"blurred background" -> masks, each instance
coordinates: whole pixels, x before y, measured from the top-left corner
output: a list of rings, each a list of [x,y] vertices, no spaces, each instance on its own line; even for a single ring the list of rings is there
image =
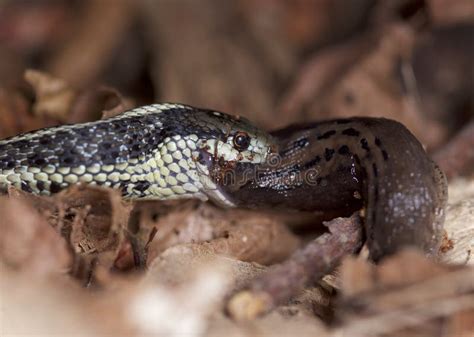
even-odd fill
[[[470,173],[474,163],[465,164],[465,157],[473,157],[471,146],[474,129],[471,124],[474,107],[474,0],[241,0],[229,1],[207,0],[4,0],[0,2],[0,137],[6,137],[23,131],[60,123],[80,122],[100,118],[103,110],[120,109],[156,102],[180,102],[246,116],[262,127],[273,129],[297,122],[357,115],[383,116],[401,121],[416,135],[433,155],[441,160],[447,158],[445,146],[459,134],[464,143],[456,144],[457,157],[442,165],[457,165],[455,169],[444,167],[451,175]]]

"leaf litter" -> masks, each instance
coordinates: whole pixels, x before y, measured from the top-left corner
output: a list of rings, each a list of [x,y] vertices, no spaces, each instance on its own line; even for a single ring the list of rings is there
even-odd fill
[[[176,100],[242,114],[268,128],[316,118],[330,118],[358,114],[381,115],[403,121],[428,146],[451,176],[450,201],[447,211],[445,243],[438,262],[430,261],[414,251],[403,251],[377,265],[367,262],[365,246],[358,256],[346,257],[340,266],[319,280],[301,272],[299,262],[309,263],[311,255],[302,247],[309,242],[320,250],[321,219],[306,215],[285,215],[245,210],[227,210],[195,201],[169,202],[125,202],[117,191],[92,186],[76,186],[51,197],[35,196],[12,189],[0,199],[0,267],[2,315],[0,322],[2,334],[82,334],[92,336],[108,334],[135,335],[139,334],[213,336],[231,335],[372,336],[469,336],[474,330],[474,269],[472,260],[474,211],[469,125],[448,143],[449,139],[465,121],[456,108],[464,107],[467,79],[463,70],[466,44],[452,52],[449,40],[461,38],[474,13],[469,1],[432,0],[420,7],[416,1],[393,1],[375,6],[368,29],[347,37],[365,19],[361,13],[371,8],[369,2],[344,12],[348,2],[301,2],[292,6],[279,1],[259,4],[243,1],[236,7],[203,0],[197,13],[195,5],[145,1],[141,4],[123,0],[108,15],[109,33],[96,35],[93,48],[87,49],[87,37],[101,26],[104,4],[88,0],[77,34],[42,61],[44,72],[29,69],[22,78],[17,73],[31,56],[32,46],[44,45],[45,38],[56,42],[71,33],[71,6],[57,2],[52,24],[46,11],[37,12],[36,27],[45,27],[42,34],[24,39],[19,18],[31,12],[12,11],[14,19],[0,21],[0,40],[6,26],[19,39],[6,43],[13,51],[0,50],[0,55],[11,63],[10,70],[0,66],[0,74],[8,74],[0,86],[0,138],[56,124],[84,122],[112,116],[144,102],[153,90],[153,100]],[[281,297],[282,291],[270,292],[271,309],[246,307],[243,321],[230,318],[228,302],[245,289],[278,289],[284,283],[292,293]],[[138,87],[132,90],[106,67],[125,58],[142,64],[151,50],[154,71],[149,71],[152,89],[140,83],[142,67],[121,68],[128,82]],[[450,59],[450,82],[462,95],[455,96],[432,74]],[[139,16],[149,34],[144,40],[149,49],[135,43],[133,48],[122,47],[138,39],[133,22]],[[70,66],[85,49],[94,57],[82,59],[77,68]],[[294,223],[314,224],[320,230],[307,233]],[[422,30],[425,15],[436,25],[435,29]],[[234,55],[232,66],[220,60],[222,55]],[[246,28],[232,35],[228,25]],[[181,40],[173,38],[178,30],[189,38]],[[64,32],[48,28],[63,23]],[[39,60],[49,54],[47,50],[35,55]],[[214,15],[216,8],[221,8],[219,19]],[[324,47],[311,49],[315,41]],[[189,63],[189,55],[194,55],[195,63]],[[462,174],[467,180],[455,181]]]

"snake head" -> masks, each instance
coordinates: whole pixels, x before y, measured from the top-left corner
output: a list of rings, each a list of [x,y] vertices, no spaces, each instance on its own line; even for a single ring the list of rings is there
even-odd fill
[[[207,160],[202,163],[209,167],[209,163],[214,165],[220,163],[223,167],[237,162],[259,164],[264,163],[271,152],[275,150],[275,143],[272,137],[266,132],[251,124],[247,119],[237,116],[233,116],[218,112],[209,111],[206,116],[202,116],[201,119],[212,131],[201,138],[197,145],[201,153]]]
[[[272,136],[253,125],[245,118],[232,116],[217,112],[211,112],[208,116],[200,118],[206,120],[207,124],[212,126],[213,133],[200,140],[197,145],[199,154],[196,159],[197,167],[206,190],[206,194],[212,199],[221,203],[225,203],[224,196],[220,195],[219,191],[224,186],[234,185],[236,178],[234,168],[239,165],[257,165],[265,163],[271,153],[276,151],[276,144]]]

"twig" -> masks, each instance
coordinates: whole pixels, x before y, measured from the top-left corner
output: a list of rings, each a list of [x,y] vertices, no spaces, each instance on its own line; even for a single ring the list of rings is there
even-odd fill
[[[305,286],[319,279],[334,269],[345,255],[357,252],[363,244],[363,235],[362,226],[358,214],[354,213],[350,218],[338,218],[326,223],[330,232],[322,235],[311,242],[304,248],[294,253],[288,261],[274,267],[266,273],[254,280],[247,290],[242,291],[233,296],[228,304],[228,310],[231,316],[237,320],[252,319],[267,312],[276,306],[287,301]]]

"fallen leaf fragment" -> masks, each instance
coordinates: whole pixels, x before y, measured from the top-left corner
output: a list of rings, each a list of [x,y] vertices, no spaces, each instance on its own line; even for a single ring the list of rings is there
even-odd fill
[[[245,210],[222,209],[212,205],[194,201],[186,203],[181,203],[166,209],[159,204],[153,205],[149,204],[141,210],[140,227],[142,231],[147,229],[156,228],[157,232],[155,237],[149,246],[149,264],[157,256],[167,248],[173,245],[186,243],[199,245],[210,252],[236,258],[243,261],[250,261],[265,264],[280,262],[291,254],[299,245],[299,239],[289,231],[283,222],[265,213]],[[142,237],[144,241],[148,236],[148,232],[144,231]],[[156,221],[151,220],[156,216]]]
[[[128,302],[119,302],[121,292],[113,293],[92,293],[88,290],[80,286],[70,278],[55,275],[46,279],[34,278],[27,272],[13,271],[2,266],[0,270],[2,311],[1,322],[1,336],[69,336],[73,335],[95,337],[124,335],[131,336],[136,335],[136,331],[132,327],[128,319],[119,316]],[[130,297],[130,290],[123,285],[120,289],[128,301]]]
[[[108,65],[113,62],[114,53],[121,52],[119,47],[134,21],[138,2],[127,0],[115,0],[113,6],[108,2],[94,0],[81,3],[80,11],[75,10],[75,20],[74,31],[62,45],[54,50],[45,67],[52,73],[65,79],[76,87],[85,87],[95,82],[102,74]]]
[[[378,266],[370,265],[365,261],[347,258],[341,267],[342,293],[337,312],[342,324],[338,329],[338,333],[349,333],[353,336],[362,336],[387,334],[397,336],[403,336],[403,331],[408,328],[415,329],[421,332],[428,327],[423,325],[432,320],[440,318],[448,318],[461,311],[474,309],[474,268],[441,265],[429,260],[416,251],[407,250],[385,260]]]
[[[444,25],[455,24],[465,22],[471,22],[474,18],[474,3],[469,0],[459,0],[455,1],[447,0],[428,0],[427,3],[429,11],[431,18],[436,25]]]
[[[21,93],[14,90],[6,89],[0,87],[0,139],[14,136],[20,133],[36,129],[47,126],[44,120],[41,118],[36,117],[30,114],[30,105],[25,97]]]
[[[446,217],[444,227],[446,233],[448,248],[452,246],[452,249],[446,249],[439,254],[442,262],[449,264],[464,264],[473,265],[474,261],[473,257],[474,251],[474,183],[473,180],[458,179],[450,183],[448,192],[449,196],[448,204],[446,210]]]
[[[123,201],[120,192],[116,190],[86,185],[75,185],[50,197],[33,195],[13,189],[8,190],[12,199],[26,202],[34,207],[38,216],[42,215],[47,220],[46,224],[53,230],[53,228],[63,236],[68,244],[69,250],[75,254],[71,274],[82,281],[87,282],[93,277],[93,271],[97,266],[110,270],[113,266],[123,246],[127,244],[129,215],[132,207],[130,203]]]
[[[116,116],[120,113],[133,108],[135,104],[131,99],[123,97],[117,90],[106,86],[94,86],[79,92],[71,107],[70,113],[67,122],[70,123],[82,123]]]
[[[76,96],[76,90],[71,87],[67,82],[46,73],[30,69],[25,71],[25,80],[32,85],[36,95],[36,101],[33,107],[34,113],[39,116],[46,116],[63,122],[67,121],[71,106]]]
[[[72,257],[66,241],[60,236],[34,208],[27,203],[20,200],[8,199],[5,197],[0,197],[0,259],[8,266],[14,269],[24,271],[36,277],[40,277],[50,274],[64,274],[69,270],[72,261]]]

